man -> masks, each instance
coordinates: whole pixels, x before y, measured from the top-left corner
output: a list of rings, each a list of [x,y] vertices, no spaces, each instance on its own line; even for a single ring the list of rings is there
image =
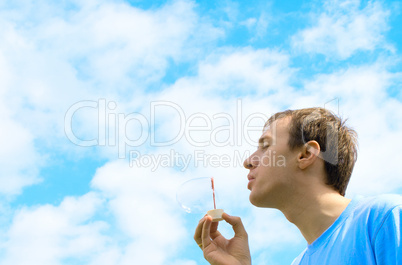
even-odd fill
[[[309,108],[311,109],[289,110],[275,114],[267,121],[260,139],[258,148],[243,164],[249,171],[249,176],[250,202],[257,207],[275,208],[280,210],[288,220],[298,227],[308,244],[307,249],[295,259],[292,264],[332,264],[336,265],[351,264],[402,264],[401,226],[402,212],[402,196],[379,196],[371,198],[356,197],[352,200],[343,197],[357,157],[357,137],[355,132],[346,126],[342,120],[327,110],[320,108]],[[218,232],[218,222],[213,222],[209,215],[200,220],[195,232],[194,239],[203,251],[205,259],[212,265],[239,265],[252,264],[248,243],[248,236],[239,217],[232,217],[224,212],[223,217],[225,221],[231,224],[235,233],[234,237],[228,240]],[[285,166],[272,164],[272,154],[284,157]],[[375,153],[375,148],[372,155],[385,155]]]

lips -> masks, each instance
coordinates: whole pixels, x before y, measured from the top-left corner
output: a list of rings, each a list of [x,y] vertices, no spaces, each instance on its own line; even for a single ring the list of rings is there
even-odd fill
[[[247,177],[249,181],[253,180],[256,178],[250,174],[249,173]]]
[[[249,181],[247,187],[250,191],[251,189],[251,183],[254,182],[255,178],[255,177],[249,174],[247,177]]]

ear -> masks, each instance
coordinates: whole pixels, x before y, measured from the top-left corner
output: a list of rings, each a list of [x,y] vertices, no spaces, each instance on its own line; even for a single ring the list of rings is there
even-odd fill
[[[301,169],[305,169],[309,166],[314,163],[319,156],[320,152],[320,146],[317,141],[313,140],[308,142],[302,147],[301,151],[298,156],[298,161],[300,170]]]

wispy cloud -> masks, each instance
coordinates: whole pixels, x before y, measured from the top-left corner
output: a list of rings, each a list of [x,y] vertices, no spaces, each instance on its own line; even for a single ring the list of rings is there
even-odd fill
[[[292,38],[292,44],[294,48],[300,51],[315,54],[322,54],[331,58],[345,60],[357,52],[362,51],[373,51],[376,49],[383,49],[393,51],[393,47],[385,41],[385,34],[389,28],[387,21],[390,15],[390,11],[384,7],[382,3],[377,1],[369,2],[362,8],[359,0],[353,1],[327,1],[324,7],[324,12],[311,14],[312,26],[302,30]]]
[[[101,231],[108,227],[105,222],[99,221],[91,222],[87,223],[101,202],[92,192],[79,198],[65,198],[59,206],[43,205],[32,209],[24,208],[16,212],[11,226],[6,235],[5,242],[2,244],[5,249],[2,259],[2,264],[61,264],[63,260],[73,259],[82,261],[87,259],[92,256],[95,252],[101,252],[107,240],[106,236],[101,235]]]

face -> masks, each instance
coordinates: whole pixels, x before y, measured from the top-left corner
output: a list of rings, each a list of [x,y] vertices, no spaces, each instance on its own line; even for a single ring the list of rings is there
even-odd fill
[[[291,151],[288,145],[289,135],[288,128],[290,117],[274,121],[269,127],[265,129],[259,140],[259,144],[258,148],[249,158],[244,161],[244,167],[250,170],[248,177],[249,181],[248,186],[250,190],[250,202],[254,205],[260,207],[278,208],[292,193],[295,185],[293,180],[297,167],[297,150]]]

